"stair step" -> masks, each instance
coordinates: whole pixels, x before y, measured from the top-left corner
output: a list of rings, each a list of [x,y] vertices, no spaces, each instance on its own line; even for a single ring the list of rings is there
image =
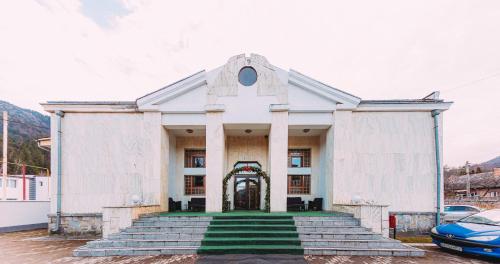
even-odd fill
[[[73,256],[78,257],[84,257],[113,256],[122,256],[145,255],[167,255],[196,254],[198,246],[192,247],[181,246],[177,247],[148,247],[138,248],[139,247],[132,248],[128,247],[118,248],[120,247],[92,249],[85,247],[81,247],[73,251]]]
[[[226,246],[203,246],[198,249],[198,254],[283,254],[300,255],[304,254],[304,250],[301,246],[281,245],[238,245],[230,246],[224,245]]]
[[[366,228],[358,226],[340,226],[320,227],[305,227],[301,226],[303,227],[296,227],[297,232],[302,233],[314,232],[329,233],[342,233],[340,232],[349,233],[369,232],[370,230]]]
[[[290,219],[215,219],[210,222],[210,225],[226,225],[230,224],[237,225],[267,225],[271,224],[284,225],[293,225],[295,224],[294,220]]]
[[[236,215],[218,216],[214,216],[213,218],[214,220],[225,219],[288,219],[292,220],[293,218],[292,216],[284,215],[267,215],[261,214],[263,215]]]
[[[295,225],[298,227],[304,227],[302,226],[311,227],[316,226],[320,227],[339,226],[360,226],[359,221],[355,220],[304,220],[306,221],[295,220]]]
[[[359,232],[355,233],[349,232],[327,233],[319,232],[302,232],[304,233],[299,233],[299,237],[302,239],[332,239],[355,240],[361,239],[368,240],[375,240],[380,239],[383,237],[379,234],[368,232]]]
[[[406,256],[421,257],[425,255],[425,251],[419,249],[407,247],[405,248],[377,248],[369,249],[351,248],[329,247],[304,247],[304,254],[309,255],[347,255],[354,256],[352,255],[365,256]]]
[[[308,240],[303,238],[302,243],[303,247],[327,247],[350,248],[357,248],[361,249],[374,248],[404,248],[404,245],[399,242],[400,241],[386,239],[374,240],[339,240],[317,239]]]
[[[161,226],[165,227],[170,226],[174,227],[191,226],[208,226],[210,223],[210,221],[194,221],[190,220],[186,221],[180,221],[175,220],[177,221],[137,221],[133,222],[132,226],[136,227],[151,226]]]
[[[298,235],[296,231],[255,231],[247,230],[245,231],[208,231],[205,233],[205,237],[254,237],[252,238],[261,237],[298,237]]]
[[[189,233],[203,233],[207,230],[207,226],[202,227],[200,226],[189,226],[175,227],[153,226],[147,227],[136,226],[132,227],[129,227],[124,230],[124,232],[145,232],[143,233],[150,232],[161,232],[168,233],[172,232]]]
[[[197,246],[201,246],[201,239],[193,240],[178,240],[180,239],[172,240],[153,240],[131,239],[125,239],[121,240],[101,240],[91,241],[87,243],[87,247],[92,248],[96,248],[127,247],[160,247],[179,246],[190,247]]]
[[[202,246],[212,246],[235,245],[291,245],[300,246],[301,242],[299,238],[295,237],[252,237],[248,238],[234,237],[206,237],[201,243]]]
[[[256,231],[261,230],[280,230],[295,231],[296,227],[292,224],[293,225],[221,225],[209,226],[208,229],[209,231],[222,230],[220,231],[227,230],[242,230],[240,231],[248,230],[252,230]]]
[[[124,232],[111,237],[107,237],[110,239],[203,239],[204,235],[203,233],[193,233],[173,232],[169,233],[161,232]]]

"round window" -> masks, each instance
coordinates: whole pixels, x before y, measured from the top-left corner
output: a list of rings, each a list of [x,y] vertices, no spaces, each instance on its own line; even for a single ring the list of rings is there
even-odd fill
[[[243,85],[246,86],[250,86],[254,84],[257,80],[257,74],[254,68],[247,66],[241,69],[238,75],[239,82]]]

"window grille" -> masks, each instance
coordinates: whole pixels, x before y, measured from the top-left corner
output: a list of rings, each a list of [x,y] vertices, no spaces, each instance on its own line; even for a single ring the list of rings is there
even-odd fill
[[[310,175],[288,175],[288,194],[310,194]]]
[[[205,163],[206,158],[206,154],[205,150],[195,149],[186,149],[185,152],[184,167],[187,168],[205,168],[206,164]]]
[[[291,168],[311,167],[311,153],[310,149],[289,149],[288,152],[288,167]]]
[[[195,175],[197,176],[190,175],[186,175],[185,178],[185,195],[204,195],[205,193],[205,176],[201,176]]]

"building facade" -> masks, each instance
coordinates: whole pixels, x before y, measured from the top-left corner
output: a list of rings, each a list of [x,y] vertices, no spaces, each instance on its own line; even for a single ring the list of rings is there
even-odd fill
[[[438,199],[438,190],[442,193],[442,184],[438,185],[438,173],[437,159],[442,157],[442,144],[436,145],[434,118],[437,118],[438,142],[442,142],[442,112],[448,109],[452,103],[438,99],[435,93],[423,99],[409,100],[365,100],[320,82],[293,70],[286,71],[270,64],[264,57],[254,54],[233,56],[225,65],[210,71],[201,71],[175,83],[130,102],[49,102],[41,104],[51,115],[51,163],[53,175],[61,174],[60,208],[62,223],[65,218],[92,222],[85,230],[98,229],[104,207],[136,205],[159,205],[158,210],[167,211],[169,198],[182,203],[182,209],[187,209],[188,200],[201,197],[206,198],[206,212],[220,212],[222,208],[223,177],[237,166],[257,166],[270,176],[270,211],[275,212],[287,211],[287,197],[301,197],[304,201],[323,198],[323,210],[331,210],[340,204],[364,203],[387,205],[390,212],[412,215],[435,214],[443,199]],[[264,209],[265,181],[248,175],[237,175],[229,180],[227,191],[231,209],[244,210]],[[54,217],[58,209],[58,181],[55,176],[51,182],[51,212]]]
[[[24,180],[22,175],[8,175],[6,183],[6,201],[49,201],[50,199],[49,189],[50,187],[50,177],[46,176],[30,175],[25,175]],[[0,188],[3,187],[4,182],[2,177],[0,177]],[[2,200],[1,196],[0,200]]]

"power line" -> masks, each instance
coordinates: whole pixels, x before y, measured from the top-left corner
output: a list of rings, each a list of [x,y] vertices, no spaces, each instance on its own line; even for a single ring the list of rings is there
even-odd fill
[[[497,72],[486,76],[472,81],[466,82],[451,88],[444,90],[440,91],[443,92],[447,92],[455,90],[469,86],[482,81],[500,76],[500,72]]]

